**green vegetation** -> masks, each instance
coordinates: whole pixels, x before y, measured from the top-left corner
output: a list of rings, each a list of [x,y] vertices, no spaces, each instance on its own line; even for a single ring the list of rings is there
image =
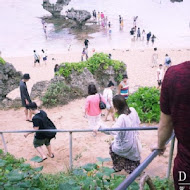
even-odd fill
[[[90,58],[86,61],[85,62],[71,63],[65,62],[67,63],[62,63],[60,66],[60,68],[58,74],[68,78],[72,72],[72,70],[74,70],[78,72],[81,72],[86,68],[93,74],[100,69],[107,70],[111,65],[114,69],[116,75],[117,75],[116,79],[118,83],[119,82],[122,80],[122,76],[121,73],[126,70],[126,65],[122,62],[115,60],[113,60],[109,59],[108,55],[103,53],[96,53]]]
[[[158,177],[155,177],[153,180],[153,184],[154,184],[157,190],[174,190],[174,185],[173,181],[166,179],[167,178],[162,179]],[[144,190],[149,190],[149,188],[147,184],[146,184],[144,188]]]
[[[55,84],[51,84],[48,88],[45,94],[42,98],[43,105],[49,107],[56,106],[54,105],[62,104],[66,103],[66,99],[69,95],[71,90],[64,82],[59,82]]]
[[[0,64],[5,64],[6,63],[4,59],[1,57],[0,58]]]
[[[56,174],[42,174],[40,173],[43,167],[33,168],[28,164],[24,163],[25,159],[17,159],[13,156],[9,154],[4,155],[2,150],[0,150],[0,189],[11,190],[73,190],[112,190],[116,188],[127,176],[115,174],[113,169],[104,166],[104,163],[110,161],[110,158],[106,158],[104,159],[99,157],[97,158],[98,162],[95,164],[86,164],[85,166],[75,169],[71,172],[65,173],[61,172]],[[173,184],[172,182],[165,179],[161,179],[157,177],[152,181],[157,189],[172,190]],[[127,190],[138,190],[139,186],[135,181]],[[30,159],[37,162],[39,161],[37,157]],[[149,190],[148,186],[145,184],[145,190]]]
[[[155,88],[143,87],[144,88],[139,88],[138,91],[131,95],[129,97],[127,101],[129,106],[135,108],[140,118],[141,122],[159,122],[160,116],[160,92],[159,90]]]

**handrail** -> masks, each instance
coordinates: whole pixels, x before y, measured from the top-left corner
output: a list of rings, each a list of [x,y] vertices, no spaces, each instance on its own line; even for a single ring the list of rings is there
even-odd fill
[[[56,130],[50,129],[46,130],[14,130],[0,131],[0,133],[21,133],[36,132],[93,132],[93,130],[92,129],[82,130],[66,130],[58,129]],[[131,128],[131,127],[129,128],[113,128],[99,129],[98,131],[102,132],[105,131],[128,131],[143,130],[156,130],[159,128],[157,127],[135,127]]]
[[[155,150],[145,159],[143,163],[138,166],[122,183],[114,190],[126,190],[131,184],[139,175],[152,161],[152,160],[162,151],[158,149],[156,150]],[[169,140],[167,141],[166,146],[174,137],[175,139],[175,134],[173,133]]]

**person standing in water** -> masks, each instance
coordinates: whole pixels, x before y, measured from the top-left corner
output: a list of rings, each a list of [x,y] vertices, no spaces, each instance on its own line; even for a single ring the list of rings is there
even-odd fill
[[[129,87],[128,83],[127,79],[128,81],[128,76],[127,75],[123,75],[123,79],[119,85],[118,88],[118,94],[122,95],[125,99],[127,99],[129,95]]]

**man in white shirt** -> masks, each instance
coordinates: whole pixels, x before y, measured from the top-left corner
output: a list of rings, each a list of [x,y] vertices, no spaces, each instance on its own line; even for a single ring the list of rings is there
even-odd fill
[[[157,77],[158,85],[157,89],[159,89],[161,87],[163,79],[163,73],[162,64],[160,64],[158,69],[157,70]]]

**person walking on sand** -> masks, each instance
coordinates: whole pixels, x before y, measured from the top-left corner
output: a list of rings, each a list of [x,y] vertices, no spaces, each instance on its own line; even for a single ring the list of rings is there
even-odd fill
[[[44,64],[47,65],[47,56],[46,52],[42,49],[42,56]]]
[[[43,145],[45,145],[48,151],[48,155],[50,158],[54,158],[54,153],[53,155],[52,150],[50,142],[52,138],[55,138],[55,132],[51,133],[52,132],[46,132],[40,133],[36,132],[33,142],[33,144],[35,148],[40,155],[42,159],[40,162],[46,161],[47,157],[42,148]],[[50,129],[50,126],[54,126],[51,128],[56,128],[52,121],[49,119],[45,111],[41,110],[38,110],[37,106],[35,102],[31,102],[28,106],[34,116],[32,119],[33,125],[34,130],[41,130]],[[31,132],[24,135],[25,138],[30,134],[34,133],[32,132]]]
[[[123,79],[119,85],[118,88],[118,94],[122,95],[125,99],[128,99],[129,93],[129,87],[128,83],[127,79],[128,81],[128,76],[127,75],[123,75]]]
[[[113,168],[115,172],[119,172],[124,169],[127,173],[131,174],[140,164],[141,156],[141,152],[142,146],[140,142],[138,137],[139,133],[136,131],[105,131],[104,133],[109,135],[113,135],[114,136],[114,140],[110,146],[109,149],[109,153],[111,157],[113,164]],[[132,128],[135,127],[139,127],[140,123],[140,120],[138,114],[135,109],[131,107],[129,108],[126,101],[124,97],[120,95],[116,95],[113,99],[113,103],[114,107],[117,111],[117,113],[119,116],[116,122],[111,128],[115,128],[119,129],[128,127]],[[102,123],[98,123],[97,131],[99,129],[104,129],[108,128],[107,126]]]
[[[85,56],[87,61],[88,59],[88,53],[86,48],[83,48],[81,59],[82,62],[84,59],[83,57]]]
[[[171,59],[168,55],[167,53],[165,56],[164,66],[165,64],[164,70],[166,71],[171,65]]]
[[[93,13],[94,21],[96,18],[96,11],[94,9]]]
[[[141,40],[144,41],[146,33],[145,34],[145,30],[143,30],[141,36],[142,37]]]
[[[119,22],[121,26],[121,24],[122,18],[120,14],[119,16]]]
[[[21,80],[19,85],[20,89],[20,94],[22,103],[22,107],[26,108],[24,110],[24,111],[26,119],[26,121],[32,122],[31,121],[32,117],[32,113],[30,112],[28,106],[30,102],[31,104],[31,101],[27,88],[26,82],[28,82],[30,78],[30,75],[27,73],[23,75],[22,80]]]
[[[59,70],[59,65],[57,63],[54,68],[54,72],[55,76],[56,74]]]
[[[151,38],[152,43],[152,47],[153,46],[156,38],[157,37],[153,34]]]
[[[170,67],[165,74],[164,79],[162,84],[160,102],[161,113],[159,125],[158,130],[158,136],[156,144],[151,150],[161,150],[162,155],[166,149],[165,145],[168,140],[171,136],[174,131],[178,143],[176,157],[174,161],[173,171],[173,175],[175,190],[179,190],[181,189],[186,190],[190,190],[190,129],[190,84],[190,61],[187,61],[180,64]]]
[[[101,110],[99,106],[100,100],[101,99],[105,104],[106,102],[102,95],[100,94],[98,94],[96,87],[94,84],[90,84],[88,87],[88,97],[86,98],[85,107],[85,116],[87,117],[88,121],[89,128],[94,130],[98,124],[99,123],[101,122]],[[96,134],[97,133],[94,133],[94,137]]]
[[[103,96],[106,102],[106,110],[105,121],[107,121],[108,115],[111,114],[113,121],[115,121],[114,112],[112,98],[113,100],[113,93],[114,83],[111,81],[109,81],[109,83],[107,87],[108,88],[105,88],[103,92]]]
[[[151,37],[151,33],[150,31],[147,35],[147,45],[148,45]]]
[[[158,84],[157,89],[160,89],[162,84],[163,76],[163,71],[162,64],[160,64],[158,69],[157,70],[157,80]]]
[[[34,52],[34,65],[35,67],[37,62],[40,66],[40,57],[38,53],[37,54],[36,50],[32,51]]]
[[[88,48],[89,40],[87,39],[85,39],[84,43],[86,50]]]
[[[138,28],[137,33],[137,40],[141,38],[141,35],[140,28]]]
[[[154,52],[152,56],[152,68],[157,66],[158,60],[157,48],[154,48]]]

